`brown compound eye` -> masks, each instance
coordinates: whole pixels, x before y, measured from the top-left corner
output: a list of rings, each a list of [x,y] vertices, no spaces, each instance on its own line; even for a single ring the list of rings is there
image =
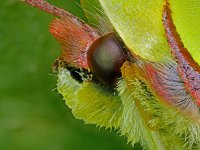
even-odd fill
[[[120,69],[122,65],[125,61],[126,59],[124,55],[123,48],[123,47],[120,42],[114,35],[113,33],[109,33],[99,38],[91,44],[91,45],[88,50],[87,55],[87,61],[89,68],[91,71],[100,82],[105,85],[111,87],[116,85],[116,81],[117,79],[121,74]]]

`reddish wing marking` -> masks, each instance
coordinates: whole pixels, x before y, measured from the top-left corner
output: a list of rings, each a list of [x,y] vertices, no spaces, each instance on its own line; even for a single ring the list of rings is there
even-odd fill
[[[197,105],[200,106],[200,76],[199,71],[200,73],[200,68],[196,62],[194,61],[193,60],[191,56],[181,41],[180,37],[177,32],[174,24],[172,19],[170,7],[169,9],[169,4],[168,3],[165,7],[164,5],[163,16],[163,22],[168,43],[172,51],[172,53],[176,60],[178,64],[178,71],[180,75],[184,82],[186,88],[196,101]]]
[[[173,55],[174,53],[175,57],[178,57],[178,54],[176,53],[180,52],[182,56],[188,64],[192,67],[197,71],[200,73],[200,67],[193,59],[191,55],[188,51],[184,46],[179,35],[176,30],[176,28],[173,22],[171,14],[172,13],[169,7],[169,4],[168,4],[164,6],[163,15],[163,21],[166,33],[166,36],[168,40],[170,46],[173,50]],[[180,54],[179,57],[181,57]]]
[[[195,119],[200,117],[199,110],[199,108],[191,95],[185,88],[184,82],[181,78],[177,69],[177,63],[172,60],[168,60],[168,62],[164,63],[154,63],[146,61],[142,59],[135,55],[135,59],[134,63],[126,62],[124,63],[122,69],[121,67],[122,73],[123,80],[124,79],[128,79],[130,82],[133,78],[137,78],[143,83],[147,86],[147,90],[151,92],[154,98],[154,95],[157,100],[158,100],[166,104],[167,106],[172,107],[188,116],[193,117],[191,118]]]
[[[56,39],[62,46],[62,54],[61,58],[67,63],[72,66],[79,68],[83,68],[88,69],[87,60],[86,54],[89,46],[91,45],[93,41],[100,37],[96,30],[91,27],[80,20],[75,16],[64,10],[52,5],[49,3],[43,0],[25,0],[25,2],[31,5],[47,12],[56,16],[60,17],[60,19],[54,19],[50,25],[50,31],[52,34]]]
[[[147,74],[146,78],[147,78],[151,86],[150,86],[152,90],[156,92],[156,96],[158,96],[158,100],[159,99],[163,100],[166,104],[173,106],[182,112],[186,113],[186,114],[195,118],[199,117],[199,109],[190,93],[185,88],[184,82],[179,75],[179,73],[177,69],[177,64],[174,62],[170,62],[166,64],[158,64],[146,63],[145,66],[145,71]]]

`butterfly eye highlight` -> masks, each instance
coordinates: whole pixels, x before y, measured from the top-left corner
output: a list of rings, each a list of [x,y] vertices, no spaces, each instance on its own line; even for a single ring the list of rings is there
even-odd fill
[[[125,61],[126,59],[123,51],[123,46],[114,34],[115,33],[109,33],[99,38],[92,43],[87,52],[87,61],[89,68],[91,71],[100,82],[105,85],[111,87],[115,85],[118,77],[121,76],[120,69],[122,65]]]

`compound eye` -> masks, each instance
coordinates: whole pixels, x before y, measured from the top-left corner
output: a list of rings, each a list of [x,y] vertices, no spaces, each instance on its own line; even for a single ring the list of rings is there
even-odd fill
[[[105,85],[111,87],[115,85],[118,77],[121,76],[120,69],[122,65],[125,61],[125,57],[123,52],[123,48],[119,40],[115,37],[113,33],[109,33],[99,38],[91,44],[91,45],[88,50],[87,55],[87,62],[89,67],[91,71],[100,82]]]

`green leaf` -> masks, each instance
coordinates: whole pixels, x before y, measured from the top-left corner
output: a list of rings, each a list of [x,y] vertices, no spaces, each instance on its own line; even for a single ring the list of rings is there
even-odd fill
[[[112,24],[129,49],[134,53],[148,60],[153,61],[164,61],[166,56],[170,56],[170,53],[168,49],[168,45],[166,40],[163,26],[162,21],[162,12],[164,0],[156,0],[152,1],[146,0],[128,0],[124,1],[120,0],[100,0],[101,5],[109,19]]]
[[[173,21],[179,34],[184,45],[190,53],[195,61],[200,65],[200,21],[200,1],[198,0],[170,0],[169,2],[171,10],[172,10],[172,15]]]

